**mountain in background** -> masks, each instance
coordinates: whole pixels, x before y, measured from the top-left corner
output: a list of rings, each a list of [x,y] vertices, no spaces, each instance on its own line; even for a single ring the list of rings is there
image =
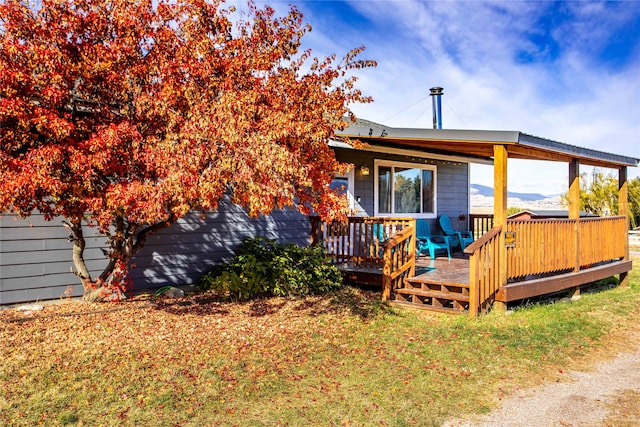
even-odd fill
[[[544,195],[537,193],[524,193],[514,192],[508,191],[507,197],[519,199],[523,201],[536,201],[543,200],[551,198],[556,196],[550,196]],[[493,189],[494,188],[478,184],[471,184],[470,187],[471,187],[470,191],[471,195],[478,195],[486,197],[493,197]]]

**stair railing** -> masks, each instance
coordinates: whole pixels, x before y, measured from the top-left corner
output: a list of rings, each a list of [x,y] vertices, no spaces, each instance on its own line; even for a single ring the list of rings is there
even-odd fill
[[[383,280],[382,301],[388,301],[395,289],[403,286],[403,280],[415,276],[416,238],[415,219],[412,224],[406,226],[401,230],[393,235],[382,243],[383,251]]]
[[[495,299],[495,296],[500,286],[499,280],[500,274],[500,269],[507,267],[500,264],[499,247],[502,237],[502,226],[493,228],[479,239],[474,242],[465,248],[464,253],[470,255],[469,264],[469,317],[476,317],[479,313],[483,314],[488,311]]]

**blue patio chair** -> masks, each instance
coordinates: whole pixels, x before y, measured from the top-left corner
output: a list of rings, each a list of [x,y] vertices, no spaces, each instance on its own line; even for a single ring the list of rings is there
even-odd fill
[[[383,224],[379,224],[375,223],[373,226],[373,237],[377,242],[378,248],[378,252],[377,256],[382,258],[384,250],[383,252],[383,250],[382,243],[386,240],[385,235],[385,228]]]
[[[442,215],[439,219],[439,223],[444,233],[448,236],[456,236],[459,244],[462,251],[470,244],[474,241],[473,234],[469,231],[457,231],[453,229],[450,219],[447,215]]]
[[[373,224],[373,235],[374,239],[378,241],[378,257],[383,257],[384,252],[383,243],[391,237],[391,235],[387,235],[387,233],[392,233],[393,230],[389,228],[386,228],[384,224]],[[392,247],[392,255],[394,250]]]
[[[417,256],[420,256],[424,250],[428,250],[431,259],[435,259],[435,252],[438,250],[446,250],[449,259],[451,259],[451,242],[452,238],[449,236],[442,236],[432,235],[428,221],[424,219],[417,219],[416,225]]]

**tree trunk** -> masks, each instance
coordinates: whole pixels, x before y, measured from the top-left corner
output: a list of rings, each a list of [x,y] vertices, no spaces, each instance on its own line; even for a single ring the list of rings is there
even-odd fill
[[[82,224],[80,219],[75,219],[71,221],[71,228],[70,226],[71,233],[70,238],[73,242],[73,254],[72,259],[76,270],[75,274],[83,281],[83,285],[87,281],[91,282],[91,276],[87,268],[83,255],[86,244],[83,235]]]
[[[110,260],[98,278],[94,282],[87,268],[83,257],[85,242],[82,232],[82,226],[80,221],[72,222],[72,231],[74,236],[73,261],[77,270],[76,274],[82,279],[84,290],[84,299],[91,302],[106,301],[117,301],[126,298],[125,291],[130,288],[131,282],[128,277],[128,267],[133,257],[143,248],[148,236],[175,223],[179,217],[175,215],[171,214],[167,220],[142,228],[135,224],[126,224],[125,218],[117,218],[115,225],[116,232],[112,235],[108,234],[109,248],[106,255]]]

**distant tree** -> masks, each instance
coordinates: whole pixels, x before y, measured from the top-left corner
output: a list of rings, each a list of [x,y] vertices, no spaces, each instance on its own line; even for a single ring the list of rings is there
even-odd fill
[[[640,176],[628,181],[628,197],[629,209],[630,227],[635,228],[640,226]]]
[[[592,174],[590,180],[588,174],[584,173],[580,175],[580,210],[588,212],[599,216],[616,215],[618,212],[618,178],[611,174],[605,174],[597,171]],[[628,181],[628,214],[630,227],[633,228],[640,224],[640,178],[635,178]],[[568,204],[568,193],[562,194],[562,202],[566,207]]]
[[[601,172],[593,172],[591,181],[587,183],[587,174],[581,174],[580,203],[580,209],[600,216],[613,215],[618,212],[618,179],[611,174],[606,175]]]
[[[326,218],[344,215],[348,208],[346,198],[329,189],[332,176],[345,172],[348,165],[338,162],[326,142],[336,129],[346,128],[349,103],[371,101],[355,88],[351,71],[376,64],[358,59],[362,47],[349,52],[337,65],[335,55],[322,60],[312,59],[310,51],[299,52],[302,36],[310,30],[294,6],[286,16],[278,17],[272,8],[249,3],[249,12],[242,15],[217,0],[44,0],[34,3],[23,0],[0,0],[0,210],[14,212],[25,218],[37,210],[49,220],[58,216],[66,217],[73,241],[73,260],[87,296],[100,297],[120,288],[126,279],[129,263],[151,234],[170,226],[190,210],[215,210],[224,194],[232,193],[232,201],[245,207],[251,216],[270,213],[273,209],[294,206],[305,214],[313,210]],[[98,278],[92,277],[84,261],[83,223],[98,227],[108,240],[108,265]]]
[[[513,207],[508,207],[507,212],[507,216],[510,216],[518,213],[526,209],[524,209],[524,208],[512,206]]]

